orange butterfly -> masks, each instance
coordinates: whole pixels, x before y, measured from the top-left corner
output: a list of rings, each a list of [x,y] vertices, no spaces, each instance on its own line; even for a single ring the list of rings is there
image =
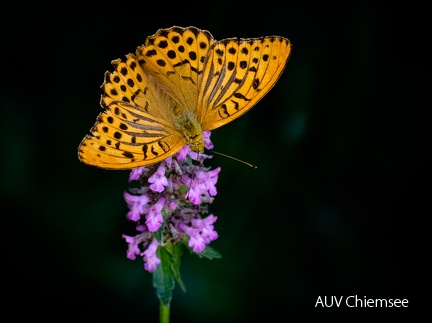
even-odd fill
[[[79,146],[78,153],[79,159],[87,164],[107,169],[128,169],[157,163],[174,154],[187,143],[193,151],[202,153],[204,149],[203,131],[215,129],[230,122],[243,114],[255,105],[274,85],[282,73],[289,59],[292,46],[289,40],[283,37],[273,36],[246,39],[232,38],[216,41],[209,32],[193,27],[184,28],[175,26],[167,29],[161,29],[154,35],[147,38],[144,45],[137,48],[135,54],[127,54],[125,63],[119,59],[112,62],[115,68],[113,73],[106,72],[101,101],[104,111],[100,113],[90,135],[86,135]]]

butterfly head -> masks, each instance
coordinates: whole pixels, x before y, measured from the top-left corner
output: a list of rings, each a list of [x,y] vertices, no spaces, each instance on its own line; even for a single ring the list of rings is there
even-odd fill
[[[205,144],[201,134],[201,140],[199,141],[191,142],[188,144],[191,150],[198,153],[202,153],[204,152],[204,148]]]

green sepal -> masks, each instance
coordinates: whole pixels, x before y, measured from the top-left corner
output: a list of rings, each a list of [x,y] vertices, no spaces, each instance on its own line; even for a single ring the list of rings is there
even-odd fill
[[[160,245],[162,242],[162,236],[164,227],[162,225],[157,231],[153,233],[154,236],[159,243]]]

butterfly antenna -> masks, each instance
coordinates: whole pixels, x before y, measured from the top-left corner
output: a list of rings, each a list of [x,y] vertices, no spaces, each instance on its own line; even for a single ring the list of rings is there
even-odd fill
[[[244,161],[228,155],[212,150],[209,150],[210,152],[226,157],[234,160],[244,164],[254,169],[257,169],[257,166]]]

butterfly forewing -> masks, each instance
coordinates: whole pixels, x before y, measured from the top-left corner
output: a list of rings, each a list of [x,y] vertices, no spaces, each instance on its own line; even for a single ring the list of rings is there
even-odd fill
[[[255,67],[257,70],[253,81],[253,85],[249,90],[247,97],[253,98],[246,108],[248,109],[258,102],[275,84],[281,75],[288,61],[291,51],[291,43],[285,38],[272,36],[254,41],[252,45],[253,50],[257,52],[255,57],[257,58],[258,62]]]
[[[202,106],[201,118],[206,118],[209,116],[209,112],[228,100],[237,91],[244,79],[245,74],[243,69],[239,66],[240,62],[238,59],[239,49],[237,39],[228,39],[217,42],[213,47],[206,63],[206,68],[204,72],[198,101]],[[210,124],[205,124],[206,128],[210,127]],[[207,121],[204,119],[203,122]]]
[[[154,36],[148,37],[145,44],[137,49],[137,56],[144,71],[149,74],[155,76],[155,82],[160,83],[161,87],[179,104],[178,109],[187,109],[196,112],[198,87],[198,76],[202,73],[204,65],[205,58],[211,45],[214,41],[209,32],[200,30],[194,27],[185,28],[179,27],[172,27],[172,28],[159,30]]]
[[[202,107],[202,124],[206,130],[212,130],[232,121],[242,115],[257,103],[273,86],[280,76],[284,69],[290,54],[291,44],[286,38],[271,36],[270,37],[250,39],[229,39],[217,42],[211,50],[205,67],[198,100]]]

